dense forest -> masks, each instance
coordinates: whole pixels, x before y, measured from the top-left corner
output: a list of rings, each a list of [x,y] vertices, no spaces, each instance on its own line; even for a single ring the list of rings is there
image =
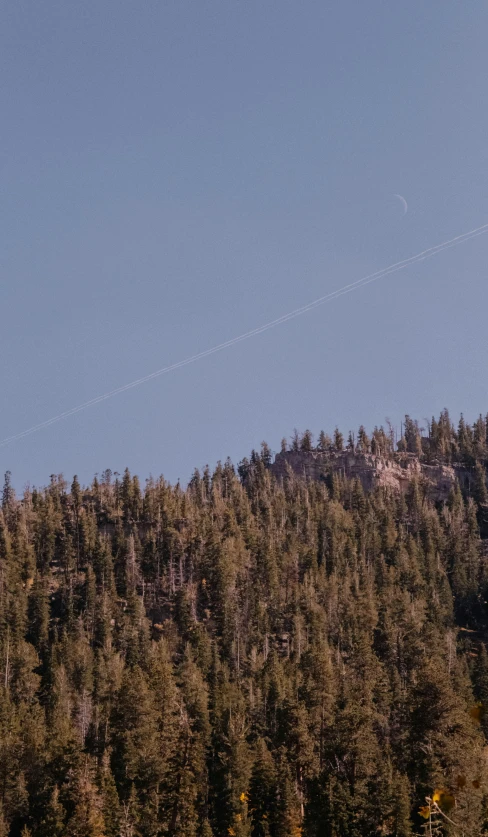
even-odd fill
[[[434,505],[414,478],[405,494],[380,488],[366,494],[359,483],[337,475],[317,483],[292,476],[278,482],[270,473],[271,451],[267,444],[235,467],[229,461],[193,475],[186,489],[150,478],[142,489],[138,477],[106,471],[86,487],[53,475],[47,489],[28,489],[18,498],[6,473],[0,516],[0,837],[336,837],[488,834],[488,718],[483,715],[488,699],[488,562],[487,419],[454,426],[446,410],[422,432],[408,416],[398,440],[388,428],[348,435],[319,433],[317,447],[377,452],[390,457],[403,450],[429,461],[460,462],[474,473],[474,490],[466,494],[457,485],[445,503]],[[313,450],[314,438],[308,431],[291,437],[291,449]]]

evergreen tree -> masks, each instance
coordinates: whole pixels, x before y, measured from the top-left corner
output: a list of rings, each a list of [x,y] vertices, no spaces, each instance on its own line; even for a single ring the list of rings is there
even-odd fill
[[[29,490],[16,500],[8,474],[0,512],[0,836],[132,837],[362,837],[377,834],[405,837],[423,833],[421,809],[433,810],[438,821],[445,804],[465,837],[488,835],[488,781],[484,753],[488,733],[487,592],[487,419],[480,416],[471,427],[463,418],[455,430],[446,409],[429,424],[429,439],[422,442],[417,422],[407,417],[400,447],[410,455],[396,455],[391,427],[350,435],[348,456],[341,457],[345,440],[337,429],[333,441],[321,432],[307,479],[290,468],[276,480],[267,444],[234,469],[230,460],[194,474],[187,489],[152,477],[144,486],[127,470],[122,477],[106,472],[86,488],[55,474],[46,489]],[[403,465],[402,491],[375,485],[360,453],[371,452],[368,469],[395,474]],[[309,432],[293,435],[292,450],[313,450]],[[458,474],[447,501],[443,482]],[[440,472],[437,497],[428,483]],[[426,464],[451,465],[453,470],[425,468]]]
[[[343,435],[337,427],[336,426],[334,433],[334,446],[336,450],[336,451],[340,452],[343,450],[344,444],[344,439]]]
[[[56,785],[53,790],[40,823],[39,833],[44,837],[60,837],[64,834],[66,813],[59,800],[59,790]]]
[[[405,417],[404,432],[405,445],[408,452],[421,456],[422,450],[420,433],[418,423],[412,420],[407,414]]]
[[[77,790],[77,801],[73,814],[69,820],[65,831],[66,837],[105,837],[106,834],[104,820],[102,812],[102,803],[95,787],[86,775],[79,779]]]
[[[329,451],[333,445],[332,440],[322,429],[319,435],[317,449],[323,452]]]
[[[486,471],[480,461],[476,461],[473,486],[473,497],[479,505],[488,505],[488,492],[486,475]]]
[[[313,448],[313,438],[312,434],[310,430],[306,430],[303,434],[300,443],[300,449],[305,452],[310,452]]]

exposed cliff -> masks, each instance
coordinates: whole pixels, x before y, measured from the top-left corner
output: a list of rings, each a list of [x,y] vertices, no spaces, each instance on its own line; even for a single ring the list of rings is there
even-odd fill
[[[425,464],[412,454],[395,454],[391,459],[374,455],[347,451],[340,452],[302,451],[285,451],[277,454],[274,463],[269,467],[276,478],[286,478],[290,471],[297,475],[313,480],[323,480],[335,473],[342,474],[348,478],[359,478],[365,490],[370,491],[380,485],[396,491],[405,492],[414,477],[418,478],[425,487],[430,498],[435,501],[444,501],[458,480],[462,488],[469,490],[472,479],[470,471],[463,467],[438,464]]]

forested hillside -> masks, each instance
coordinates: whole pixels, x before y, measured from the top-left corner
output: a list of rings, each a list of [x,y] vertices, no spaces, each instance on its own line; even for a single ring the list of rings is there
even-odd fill
[[[334,473],[328,481],[310,482],[291,474],[282,481],[270,474],[271,454],[267,444],[236,468],[229,462],[193,475],[187,488],[150,478],[142,490],[137,477],[106,472],[86,488],[53,475],[46,490],[29,489],[18,499],[6,474],[0,518],[0,837],[157,837],[368,837],[372,835],[457,834],[472,837],[488,833],[487,719],[482,712],[488,701],[488,555],[483,538],[488,524],[486,473],[488,458],[487,422],[481,417],[472,428],[462,420],[455,430],[445,410],[422,441],[417,424],[408,419],[398,445],[384,429],[348,437],[350,450],[410,451],[426,461],[461,462],[474,476],[469,492],[455,485],[446,501],[435,505],[415,478],[404,494],[379,487],[367,494],[359,482]],[[342,450],[344,439],[338,430],[330,438],[321,432],[318,447]],[[314,442],[309,432],[293,437],[292,447],[313,450]]]

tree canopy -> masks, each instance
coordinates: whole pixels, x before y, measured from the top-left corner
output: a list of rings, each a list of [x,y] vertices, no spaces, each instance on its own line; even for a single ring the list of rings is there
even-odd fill
[[[377,834],[404,837],[425,833],[488,835],[487,720],[483,712],[488,700],[488,551],[483,537],[487,498],[487,422],[482,416],[471,428],[463,419],[455,430],[445,410],[425,433],[407,416],[399,442],[404,449],[429,460],[460,461],[473,470],[473,490],[466,495],[458,485],[445,503],[433,505],[414,478],[403,495],[380,488],[365,494],[359,482],[336,475],[329,485],[291,475],[280,483],[270,474],[271,450],[265,443],[236,469],[230,461],[194,474],[186,488],[150,478],[143,487],[127,469],[121,478],[107,470],[87,487],[54,475],[46,489],[29,489],[18,499],[6,474],[0,514],[0,834],[15,837],[157,837],[366,837]],[[348,442],[354,449],[392,452],[393,433],[376,428],[371,435],[362,427]],[[344,435],[338,429],[318,434],[318,450],[344,448]],[[293,434],[291,450],[313,451],[312,433]]]

